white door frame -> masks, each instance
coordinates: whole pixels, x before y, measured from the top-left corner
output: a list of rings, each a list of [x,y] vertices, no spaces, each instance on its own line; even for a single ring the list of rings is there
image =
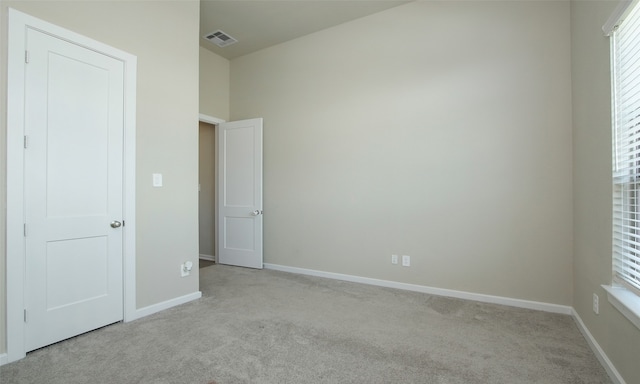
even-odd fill
[[[26,29],[31,28],[72,43],[114,58],[123,62],[125,74],[124,143],[123,217],[125,224],[123,231],[123,249],[124,321],[130,321],[140,316],[136,313],[135,228],[135,148],[136,114],[136,78],[137,60],[135,56],[55,25],[9,8],[8,39],[7,124],[7,217],[6,242],[7,261],[7,363],[26,357],[25,342],[24,309],[25,280],[24,199],[24,162],[23,158],[24,140],[24,94]]]
[[[217,154],[219,150],[218,130],[219,124],[227,122],[226,120],[200,113],[199,116],[199,121],[210,124],[214,126],[215,140],[215,153]],[[214,209],[215,213],[214,217],[214,221],[217,225],[219,209],[218,194],[218,174],[217,169],[214,169],[214,201]],[[214,234],[214,262],[217,263],[219,262],[218,258],[219,252],[218,231],[216,230]]]
[[[199,116],[199,121],[202,122],[214,125],[217,125],[221,123],[225,123],[226,121],[222,119],[204,114],[200,113]]]

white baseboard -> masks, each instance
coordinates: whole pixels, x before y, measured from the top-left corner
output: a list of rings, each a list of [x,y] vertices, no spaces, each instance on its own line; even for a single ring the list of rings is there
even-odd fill
[[[215,256],[203,254],[199,254],[199,259],[210,261],[215,261]]]
[[[6,353],[2,353],[4,354],[0,354],[0,366],[2,366],[8,363],[8,358]]]
[[[136,310],[134,315],[130,318],[126,319],[126,322],[133,321],[173,307],[198,299],[202,297],[202,292],[198,291],[193,293],[179,297],[159,303],[138,309]]]
[[[570,315],[572,314],[573,307],[554,304],[502,297],[468,292],[445,289],[419,285],[356,276],[287,266],[265,263],[263,268],[274,270],[313,276],[359,283],[398,289],[425,293],[434,295],[450,297],[475,301],[509,306]]]
[[[599,345],[582,320],[578,313],[572,308],[572,315],[580,331],[585,338],[595,355],[607,372],[608,375],[615,384],[626,384],[625,380],[622,377],[608,357],[604,351]]]

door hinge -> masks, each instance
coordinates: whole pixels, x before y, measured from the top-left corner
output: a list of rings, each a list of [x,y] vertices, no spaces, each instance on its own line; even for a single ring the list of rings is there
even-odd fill
[[[24,138],[24,148],[26,149],[28,146],[28,136],[25,135]]]
[[[125,226],[125,222],[123,219],[122,224],[123,228]]]
[[[25,53],[25,63],[29,63],[29,57],[30,59],[29,53],[30,52],[26,50]]]
[[[27,226],[26,224],[27,223],[23,224],[23,232],[25,238],[27,235]]]
[[[24,322],[26,323],[28,320],[27,315],[27,311],[28,310],[24,309]]]

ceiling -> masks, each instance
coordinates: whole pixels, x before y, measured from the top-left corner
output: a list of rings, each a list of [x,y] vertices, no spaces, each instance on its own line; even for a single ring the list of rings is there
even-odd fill
[[[200,45],[229,60],[241,56],[290,40],[409,2],[410,1],[364,0],[200,0]],[[217,30],[221,30],[238,41],[237,43],[221,48],[201,37]]]

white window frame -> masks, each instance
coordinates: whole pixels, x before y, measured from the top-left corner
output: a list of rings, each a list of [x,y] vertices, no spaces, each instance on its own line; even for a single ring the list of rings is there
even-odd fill
[[[603,28],[606,35],[611,37],[612,122],[612,147],[613,217],[612,284],[602,286],[607,291],[609,302],[640,329],[640,93],[628,92],[628,88],[640,91],[640,82],[631,68],[640,67],[640,9],[637,0],[621,2]],[[629,41],[639,43],[629,50],[618,50],[619,46],[626,45]]]

